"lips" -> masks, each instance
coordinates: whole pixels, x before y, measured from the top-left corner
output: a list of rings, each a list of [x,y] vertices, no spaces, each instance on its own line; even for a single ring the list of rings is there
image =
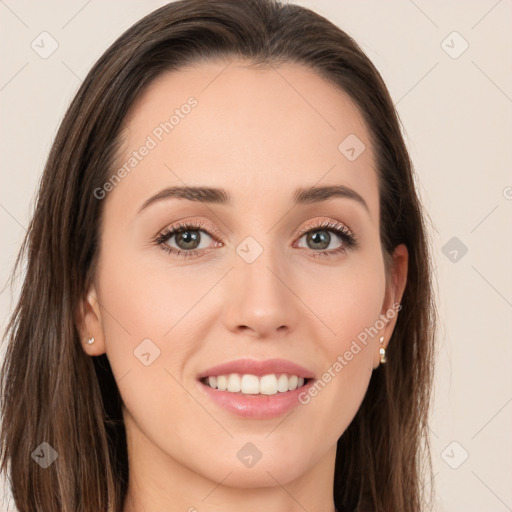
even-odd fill
[[[275,418],[281,416],[300,405],[299,396],[314,384],[315,377],[313,372],[302,366],[284,359],[271,359],[263,361],[248,359],[240,359],[209,368],[198,374],[197,381],[199,392],[205,395],[216,405],[229,412],[242,417],[261,420]]]

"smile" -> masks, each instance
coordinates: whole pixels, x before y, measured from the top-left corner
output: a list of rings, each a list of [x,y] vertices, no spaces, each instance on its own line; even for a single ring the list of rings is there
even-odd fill
[[[202,379],[203,383],[221,391],[227,391],[231,393],[239,393],[247,395],[273,395],[294,390],[303,386],[307,379],[295,375],[281,374],[270,374],[259,377],[251,374],[239,374],[234,373],[227,375],[212,376]]]

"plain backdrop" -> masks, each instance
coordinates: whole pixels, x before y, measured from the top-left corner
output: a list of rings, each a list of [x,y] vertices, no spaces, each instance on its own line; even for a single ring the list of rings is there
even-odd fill
[[[438,306],[441,320],[438,336],[437,370],[431,425],[436,511],[501,512],[512,510],[512,376],[511,367],[512,257],[512,136],[512,4],[511,0],[435,1],[417,0],[297,0],[299,4],[312,8],[352,35],[381,72],[396,105],[417,174],[418,189],[430,217],[429,229],[435,262]],[[126,28],[165,2],[161,0],[48,0],[44,2],[0,0],[1,45],[0,104],[2,120],[0,190],[0,290],[0,335],[4,330],[19,289],[4,289],[32,211],[34,195],[54,135],[69,102],[93,63]],[[0,504],[0,511],[15,511],[8,490]]]

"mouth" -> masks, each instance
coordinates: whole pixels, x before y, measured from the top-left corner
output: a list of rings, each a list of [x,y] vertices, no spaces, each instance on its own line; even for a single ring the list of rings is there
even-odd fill
[[[216,406],[236,415],[252,419],[268,419],[281,416],[301,404],[300,397],[315,381],[315,374],[304,367],[283,359],[275,359],[260,361],[249,359],[241,359],[213,367],[204,371],[197,376],[198,385],[202,393]]]
[[[274,373],[261,376],[250,374],[246,374],[230,373],[232,374],[216,375],[201,378],[200,381],[204,385],[216,390],[245,395],[261,395],[270,396],[283,393],[287,393],[306,386],[313,379],[309,378],[300,377],[296,375],[283,373],[279,374]]]

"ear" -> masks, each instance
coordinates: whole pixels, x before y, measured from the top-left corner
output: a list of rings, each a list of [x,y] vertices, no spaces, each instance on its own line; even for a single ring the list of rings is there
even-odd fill
[[[407,283],[408,265],[408,252],[407,248],[404,244],[400,244],[395,249],[392,256],[389,258],[386,285],[386,292],[381,313],[381,317],[384,321],[385,325],[382,330],[378,333],[378,337],[373,364],[374,369],[378,367],[380,363],[380,355],[379,351],[381,347],[386,348],[388,344],[396,324],[399,312],[401,308],[400,303]],[[384,338],[382,345],[379,340],[382,336]]]
[[[85,353],[91,356],[97,356],[105,353],[105,344],[103,328],[101,317],[100,305],[98,300],[96,291],[94,286],[91,286],[85,297],[84,296],[79,305],[77,323],[80,334],[80,341]],[[90,344],[87,341],[94,337],[94,342]]]

